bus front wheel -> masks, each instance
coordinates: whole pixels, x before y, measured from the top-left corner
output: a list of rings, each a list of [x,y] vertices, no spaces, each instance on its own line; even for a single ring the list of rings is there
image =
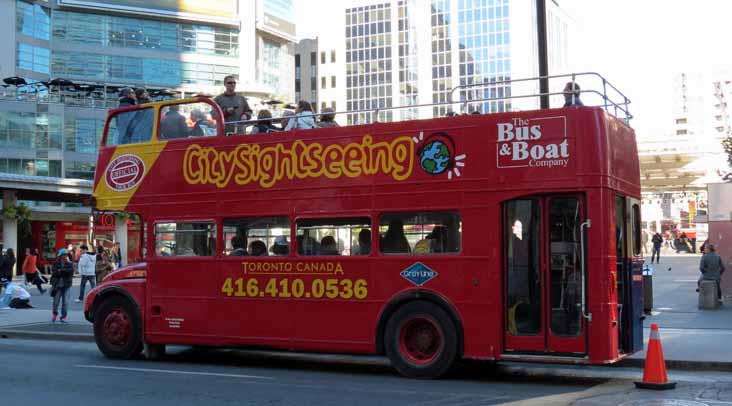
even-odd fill
[[[409,302],[397,310],[388,321],[385,331],[385,346],[386,354],[396,369],[404,376],[418,378],[437,378],[449,370],[455,362],[457,355],[457,339],[456,328],[450,316],[441,308],[433,303],[423,301]]]
[[[130,359],[136,357],[141,353],[143,348],[140,316],[132,304],[127,299],[120,297],[112,297],[103,301],[95,313],[94,320],[94,333],[97,346],[104,355],[111,358]]]

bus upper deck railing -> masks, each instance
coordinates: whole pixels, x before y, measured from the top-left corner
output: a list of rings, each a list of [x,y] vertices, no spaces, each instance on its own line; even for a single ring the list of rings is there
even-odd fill
[[[403,110],[412,110],[412,114],[405,114],[402,120],[394,120],[395,116],[385,121],[401,121],[415,119],[435,118],[435,110],[428,111],[423,109],[434,108],[443,113],[438,116],[457,114],[456,109],[468,114],[473,106],[473,113],[483,114],[479,107],[485,107],[497,102],[503,102],[502,109],[491,108],[490,113],[539,109],[539,99],[543,96],[551,97],[555,107],[562,107],[564,103],[564,87],[569,83],[578,85],[582,79],[582,87],[579,91],[579,98],[585,106],[602,107],[608,112],[628,123],[633,117],[629,110],[630,99],[621,92],[605,78],[596,72],[577,73],[520,79],[515,79],[460,85],[450,89],[447,101],[434,103],[414,104],[399,106],[386,106],[366,109],[319,113],[312,112],[314,117],[321,117],[325,115],[346,115],[357,120],[352,125],[380,122],[384,112]],[[295,116],[280,116],[272,118],[230,121],[226,124],[237,124],[245,129],[256,125],[260,122],[268,122],[291,118]],[[563,89],[546,93],[537,92],[540,79],[548,79],[551,87]],[[491,92],[498,88],[503,88],[504,92],[503,96],[473,97],[476,92]],[[520,90],[522,86],[527,88],[527,94],[516,94],[515,90]],[[452,100],[456,91],[461,91],[459,100]],[[527,101],[524,103],[509,103],[512,101]],[[560,87],[555,85],[559,81]],[[555,86],[551,86],[553,81]]]

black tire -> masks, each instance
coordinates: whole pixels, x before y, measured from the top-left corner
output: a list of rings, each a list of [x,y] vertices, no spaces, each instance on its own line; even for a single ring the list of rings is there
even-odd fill
[[[406,377],[419,378],[437,378],[451,369],[457,359],[457,334],[455,324],[449,315],[440,307],[430,302],[422,301],[408,302],[396,310],[387,323],[384,335],[385,351],[397,371]]]
[[[139,356],[143,349],[141,318],[134,305],[127,299],[117,296],[102,301],[94,315],[94,330],[95,340],[100,351],[109,358],[130,359]]]

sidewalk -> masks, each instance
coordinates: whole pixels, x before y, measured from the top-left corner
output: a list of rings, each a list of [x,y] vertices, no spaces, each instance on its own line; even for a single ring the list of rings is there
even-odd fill
[[[644,321],[644,344],[646,348],[652,322],[658,324],[666,363],[669,369],[690,370],[732,370],[732,296],[725,296],[723,306],[715,310],[700,311],[697,307],[697,296],[694,289],[698,272],[696,268],[699,256],[667,256],[674,269],[667,272],[667,263],[657,266],[654,278],[654,310]],[[32,303],[39,302],[41,307],[45,299],[47,308],[18,310],[12,309],[0,310],[0,338],[31,338],[38,339],[94,341],[92,324],[84,319],[80,304],[73,302],[68,314],[69,324],[50,323],[50,308],[48,294],[40,298],[34,288]],[[646,354],[645,350],[619,363],[618,367],[643,367]],[[74,283],[74,293],[78,294],[78,278]]]

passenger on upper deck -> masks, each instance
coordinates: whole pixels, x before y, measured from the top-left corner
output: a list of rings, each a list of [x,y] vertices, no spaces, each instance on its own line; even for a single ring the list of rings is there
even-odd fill
[[[251,134],[277,132],[282,131],[276,127],[272,124],[272,120],[267,120],[272,118],[270,111],[266,109],[262,109],[264,110],[260,110],[257,116],[257,120],[263,120],[258,122],[252,129]]]
[[[315,128],[315,122],[314,115],[312,111],[312,107],[310,103],[302,100],[298,102],[297,111],[294,118],[289,120],[285,131],[296,129],[310,129]]]
[[[237,83],[235,75],[229,75],[224,78],[225,92],[215,97],[214,100],[221,108],[224,114],[225,128],[225,133],[233,133],[237,132],[237,126],[234,122],[242,120],[242,115],[244,120],[250,120],[252,112],[245,97],[239,95],[235,92]]]
[[[271,248],[271,252],[275,255],[280,256],[289,255],[289,243],[286,236],[282,235],[276,237],[274,243]]]
[[[563,107],[567,107],[572,105],[583,106],[583,104],[580,98],[580,86],[575,82],[567,82],[563,91],[564,93],[565,103]]]
[[[143,104],[152,102],[152,99],[151,99],[149,94],[145,88],[138,88],[136,89],[135,90],[135,94],[137,101],[136,105],[137,104]]]
[[[189,131],[187,126],[185,117],[179,113],[180,106],[176,104],[177,105],[170,105],[168,111],[165,116],[161,121],[160,128],[160,139],[167,139],[184,138],[188,136]]]
[[[381,252],[388,253],[410,253],[411,251],[409,244],[404,234],[403,224],[401,220],[395,219],[390,221],[387,231],[383,238],[381,240]]]
[[[189,136],[194,137],[211,136],[216,135],[216,128],[211,122],[206,119],[206,115],[199,109],[193,109],[190,114],[191,120],[195,123],[192,129]]]
[[[132,88],[124,88],[120,90],[119,97],[119,107],[125,107],[134,106],[136,103],[136,99],[135,94]]]
[[[339,127],[338,123],[334,121],[335,114],[334,109],[326,107],[322,111],[323,114],[321,115],[320,120],[317,124],[317,127],[323,128],[334,127]]]
[[[280,126],[279,130],[281,131],[285,131],[288,125],[291,120],[294,120],[294,115],[295,115],[294,111],[288,109],[284,109],[286,110],[283,110],[281,119],[279,120]]]

